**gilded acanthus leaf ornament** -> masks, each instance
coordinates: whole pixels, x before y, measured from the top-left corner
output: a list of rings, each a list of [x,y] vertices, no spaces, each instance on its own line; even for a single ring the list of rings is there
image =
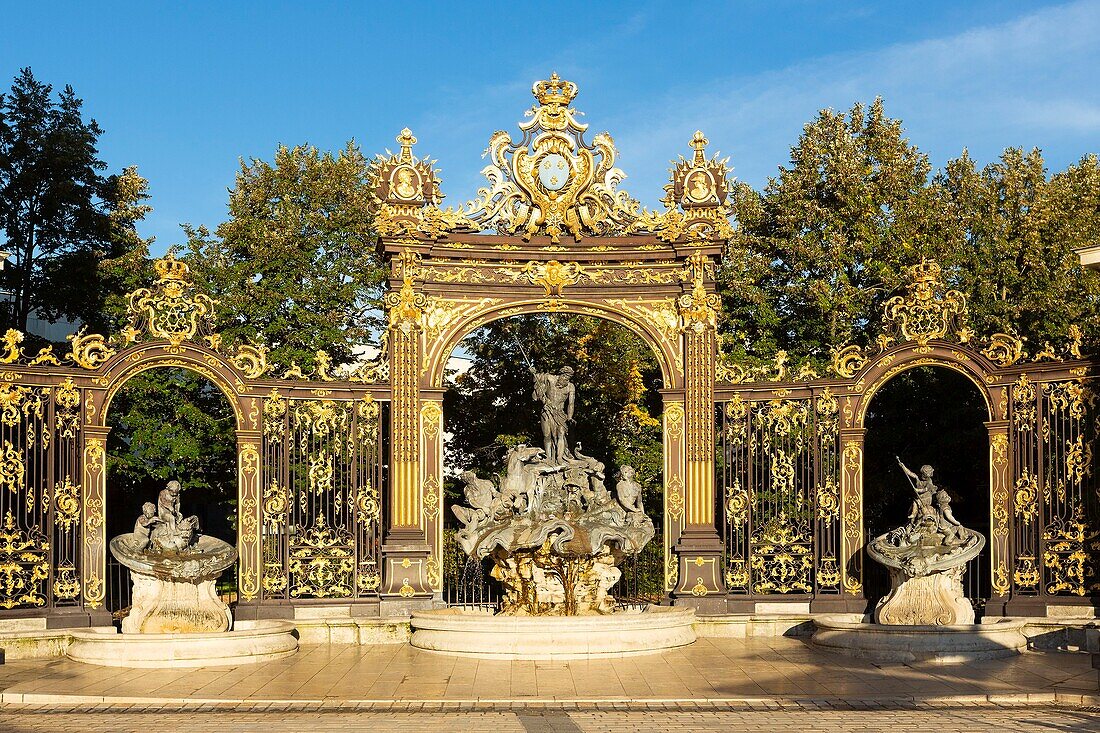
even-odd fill
[[[142,288],[130,293],[128,301],[130,323],[123,333],[128,341],[136,341],[143,328],[150,337],[167,339],[175,348],[185,341],[193,341],[199,336],[214,337],[214,307],[217,302],[204,293],[196,292],[190,278],[188,266],[170,254],[165,258],[158,260],[153,264],[158,277],[152,288]]]
[[[77,334],[68,337],[72,345],[68,357],[72,361],[79,366],[86,369],[95,369],[116,353],[106,342],[103,336],[96,334],[85,335],[83,327]]]
[[[714,266],[711,258],[697,251],[688,257],[681,279],[692,282],[691,291],[680,295],[677,302],[685,330],[699,331],[716,327],[720,301],[719,295],[712,293],[708,293],[705,286],[706,278],[713,277]]]

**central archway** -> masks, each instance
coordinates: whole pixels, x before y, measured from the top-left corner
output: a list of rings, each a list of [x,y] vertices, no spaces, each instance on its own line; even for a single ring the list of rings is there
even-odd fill
[[[664,595],[664,551],[660,531],[663,515],[662,381],[658,352],[632,330],[605,318],[567,313],[518,314],[494,320],[473,330],[452,353],[443,400],[445,444],[444,453],[443,550],[444,600],[453,605],[484,605],[493,601],[493,584],[485,580],[487,568],[473,567],[451,538],[456,527],[451,507],[464,501],[461,472],[470,470],[483,479],[500,475],[508,448],[521,443],[539,445],[538,407],[532,400],[532,377],[528,370],[553,371],[565,365],[573,369],[577,393],[575,418],[568,444],[605,464],[605,485],[612,491],[620,466],[631,464],[644,488],[643,503],[658,529],[658,535],[638,557],[629,558],[623,565],[624,576],[613,591],[620,600],[660,601]]]
[[[152,364],[129,373],[109,391],[102,417],[111,430],[107,437],[106,526],[107,539],[132,531],[145,503],[154,503],[168,480],[179,480],[185,491],[185,511],[198,517],[202,531],[232,544],[237,544],[237,515],[236,410],[221,387],[208,377],[185,367]],[[107,556],[106,609],[117,615],[130,605],[130,571],[113,557]],[[218,588],[228,602],[236,601],[236,567],[219,578]]]

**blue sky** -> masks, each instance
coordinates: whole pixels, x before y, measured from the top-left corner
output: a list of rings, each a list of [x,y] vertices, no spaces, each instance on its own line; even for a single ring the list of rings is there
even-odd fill
[[[29,65],[40,79],[58,86],[70,83],[105,131],[100,149],[112,172],[134,163],[151,182],[153,212],[140,229],[157,237],[154,252],[181,241],[180,222],[215,226],[225,218],[226,195],[241,157],[271,158],[276,145],[304,143],[334,150],[353,137],[368,155],[390,147],[401,126],[409,125],[420,140],[417,150],[438,160],[448,204],[465,202],[480,185],[481,153],[494,129],[512,130],[531,103],[530,84],[555,70],[581,87],[576,103],[595,131],[608,130],[616,140],[628,192],[650,207],[657,203],[669,164],[699,127],[731,161],[737,177],[759,187],[785,162],[802,126],[824,107],[847,110],[853,102],[883,95],[889,115],[903,119],[908,136],[940,166],[966,148],[983,164],[1007,146],[1040,147],[1055,171],[1100,148],[1100,0],[1060,3],[1014,1],[845,3],[788,1],[711,3],[606,2],[507,3],[37,2],[0,0],[0,85],[6,88],[20,67]]]

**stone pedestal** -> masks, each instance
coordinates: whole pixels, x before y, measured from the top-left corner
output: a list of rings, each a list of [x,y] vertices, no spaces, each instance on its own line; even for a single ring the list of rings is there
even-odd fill
[[[876,623],[895,625],[925,625],[929,626],[974,624],[975,613],[972,605],[965,595],[961,580],[965,566],[958,566],[950,570],[917,577],[908,577],[904,570],[890,567],[892,590],[877,603],[874,619]]]
[[[213,579],[201,580],[195,583],[164,580],[132,571],[133,591],[133,601],[130,613],[122,621],[122,633],[191,633],[228,631],[232,625],[232,616],[229,608],[218,596]]]

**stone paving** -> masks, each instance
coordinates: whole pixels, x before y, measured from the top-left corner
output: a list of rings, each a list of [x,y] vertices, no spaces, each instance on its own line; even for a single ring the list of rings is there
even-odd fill
[[[739,710],[715,711],[611,710],[460,712],[313,712],[309,713],[163,712],[138,713],[119,710],[106,713],[0,712],[0,731],[7,733],[146,733],[151,730],[176,730],[198,733],[264,731],[268,733],[324,733],[340,731],[401,731],[405,733],[462,731],[472,733],[639,733],[653,731],[745,731],[797,730],[801,733],[856,731],[959,733],[974,731],[1100,731],[1100,713],[1084,710],[1026,707],[966,707],[938,710],[881,708],[866,710]]]
[[[14,661],[0,667],[0,701],[5,703],[125,701],[317,701],[617,701],[708,701],[770,699],[805,699],[822,701],[955,699],[1000,702],[1053,702],[1055,693],[1097,694],[1097,680],[1088,655],[1063,652],[1031,652],[1017,657],[953,666],[926,664],[877,664],[810,649],[800,638],[702,639],[690,646],[660,654],[609,659],[548,662],[483,660],[434,654],[403,645],[355,646],[304,646],[294,657],[262,664],[200,669],[150,670],[97,667],[62,659]]]
[[[1085,706],[1099,704],[1096,675],[1086,654],[1034,651],[1017,657],[956,666],[877,664],[812,650],[801,639],[782,638],[700,639],[695,645],[660,654],[613,659],[546,662],[482,660],[433,654],[402,645],[360,646],[304,646],[296,656],[267,664],[184,670],[137,670],[90,666],[62,659],[15,661],[0,666],[0,733],[76,732],[145,733],[150,730],[301,732],[368,730],[574,733],[578,731],[768,731],[789,728],[808,733],[819,731],[966,731],[985,730],[1100,731],[1100,713]]]

